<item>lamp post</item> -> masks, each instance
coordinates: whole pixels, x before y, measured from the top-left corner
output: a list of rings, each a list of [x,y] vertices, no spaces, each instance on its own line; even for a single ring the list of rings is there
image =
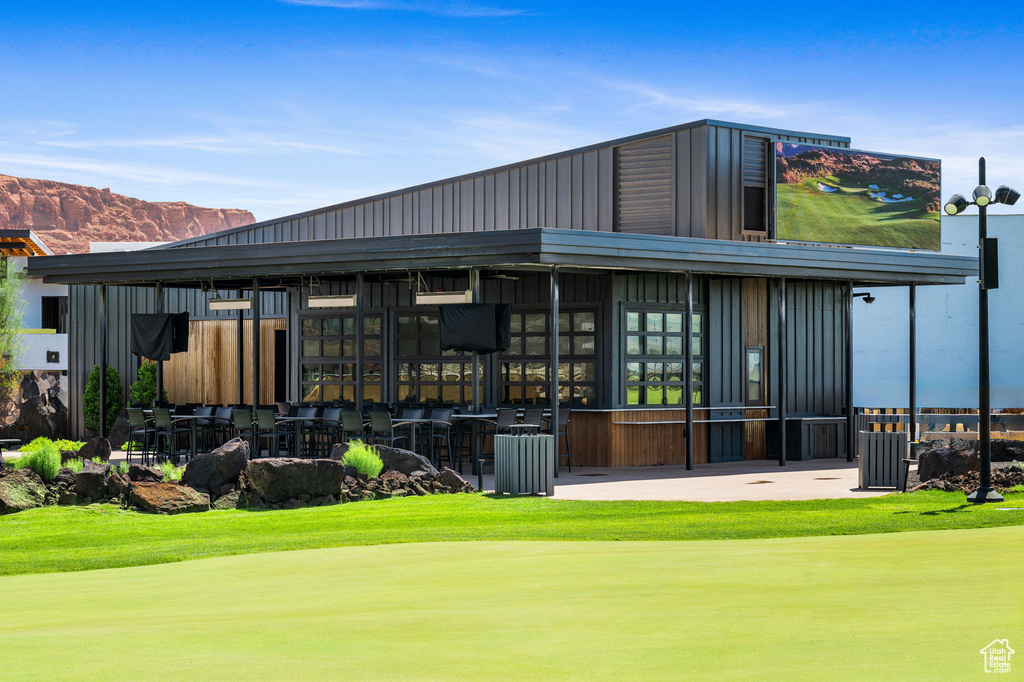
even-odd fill
[[[991,449],[990,428],[991,424],[988,290],[998,288],[998,262],[997,239],[987,237],[987,208],[990,203],[1015,204],[1020,196],[1018,192],[1005,185],[999,187],[994,194],[986,185],[986,169],[985,160],[982,156],[979,160],[979,184],[973,193],[974,202],[968,202],[963,195],[956,194],[945,204],[944,209],[948,215],[960,215],[971,203],[979,207],[979,271],[980,275],[979,290],[979,441],[980,481],[979,488],[966,498],[973,503],[998,502],[1004,499],[991,486]]]

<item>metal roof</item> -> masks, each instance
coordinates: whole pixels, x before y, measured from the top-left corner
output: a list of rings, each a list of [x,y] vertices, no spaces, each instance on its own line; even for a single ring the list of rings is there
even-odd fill
[[[342,277],[362,273],[453,270],[472,267],[499,268],[566,266],[580,269],[662,272],[687,272],[736,276],[847,280],[863,283],[961,284],[978,273],[978,259],[931,252],[905,252],[866,248],[745,242],[546,228],[535,228],[506,231],[378,237],[193,247],[185,249],[150,249],[133,252],[38,257],[29,260],[28,275],[51,283],[144,285],[159,282],[174,286],[238,286],[240,282],[259,277],[263,286],[281,286],[299,283],[303,277]]]

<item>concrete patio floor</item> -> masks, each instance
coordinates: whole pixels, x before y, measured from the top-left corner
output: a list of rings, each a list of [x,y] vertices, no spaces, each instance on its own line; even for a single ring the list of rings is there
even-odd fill
[[[776,461],[761,460],[698,465],[690,472],[681,465],[607,468],[589,467],[574,467],[570,474],[563,465],[556,480],[554,499],[576,500],[738,501],[855,498],[878,496],[894,491],[884,489],[860,490],[857,486],[858,471],[856,462],[849,463],[842,459],[822,459],[818,460],[789,462],[781,468]],[[494,491],[494,478],[488,465],[484,477],[484,491]],[[461,475],[475,485],[478,481],[467,464]],[[111,461],[115,464],[125,459],[123,451],[113,451]]]
[[[713,464],[699,464],[690,472],[680,465],[644,467],[598,468],[575,467],[571,473],[562,468],[556,483],[554,498],[570,500],[640,500],[727,501],[786,500],[873,497],[894,491],[890,490],[860,490],[857,486],[857,464],[835,459],[790,462],[783,468],[774,461],[749,461]],[[493,478],[485,475],[485,489],[493,489]]]

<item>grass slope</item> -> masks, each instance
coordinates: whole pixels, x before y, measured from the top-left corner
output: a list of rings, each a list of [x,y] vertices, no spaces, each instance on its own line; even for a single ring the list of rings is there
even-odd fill
[[[846,244],[862,244],[895,247],[939,250],[941,246],[939,216],[934,214],[927,218],[920,218],[924,205],[924,199],[901,203],[883,203],[869,198],[867,188],[845,186],[836,178],[809,179],[797,185],[779,185],[777,189],[777,224],[779,228],[778,238],[783,240],[812,241]],[[834,193],[827,193],[816,189],[819,181],[840,189]]]
[[[0,630],[0,677],[7,679],[346,679],[419,680],[500,679],[656,680],[701,679],[958,680],[984,677],[980,649],[994,639],[1019,635],[1024,583],[1013,578],[1024,572],[1024,528],[722,542],[455,543],[339,548],[203,560],[186,566],[170,564],[63,575],[0,577],[5,625]]]
[[[417,542],[491,540],[689,540],[838,535],[1024,524],[1024,512],[1001,512],[992,505],[968,506],[962,494],[932,492],[859,499],[732,503],[559,501],[528,497],[503,498],[475,495],[436,496],[293,510],[259,512],[223,511],[167,517],[128,512],[109,506],[42,508],[0,518],[0,575],[70,571],[164,563],[218,556],[326,547]],[[1010,495],[1006,503],[997,506],[1024,506],[1024,495]]]

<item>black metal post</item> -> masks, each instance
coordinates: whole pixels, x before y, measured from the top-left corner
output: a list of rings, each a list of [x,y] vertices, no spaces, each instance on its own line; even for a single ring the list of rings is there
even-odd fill
[[[252,403],[254,411],[260,404],[261,389],[260,382],[261,356],[260,284],[258,278],[254,278],[252,288]],[[254,456],[260,454],[254,452]]]
[[[100,365],[99,388],[99,408],[100,436],[105,438],[108,433],[107,427],[106,390],[107,361],[108,353],[107,326],[106,285],[102,283],[99,287],[100,343]]]
[[[853,365],[853,280],[847,282],[846,292],[845,335],[845,379],[846,427],[847,431],[846,446],[848,462],[853,462],[855,457],[857,437],[853,402],[854,365]]]
[[[559,447],[558,431],[559,417],[559,386],[560,354],[559,343],[560,339],[559,280],[558,266],[553,266],[550,273],[551,315],[551,349],[550,353],[551,361],[550,393],[551,429],[555,439],[555,477],[558,477]]]
[[[916,321],[916,285],[912,283],[909,287],[909,393],[908,428],[909,440],[911,444],[911,457],[916,456],[916,444],[918,437],[917,421],[916,417],[917,407]]]
[[[778,432],[777,438],[779,453],[779,466],[786,466],[786,435],[787,359],[786,278],[778,278],[778,337],[777,341],[778,349]]]
[[[480,360],[478,351],[472,351],[472,391],[473,395],[472,402],[474,413],[480,413]],[[471,268],[469,277],[473,303],[480,303],[480,282],[479,271],[475,268]]]
[[[973,503],[998,502],[1004,499],[991,486],[991,450],[990,429],[991,415],[990,392],[989,325],[988,292],[985,286],[984,277],[985,265],[982,257],[979,261],[981,280],[979,287],[979,441],[980,481],[979,488],[966,498]],[[987,206],[979,205],[979,249],[983,248],[987,234]],[[986,185],[986,171],[985,160],[982,156],[979,160],[979,185]]]
[[[245,372],[244,353],[244,310],[237,310],[236,348],[237,394],[236,404],[243,405],[245,402],[244,379]],[[237,298],[241,299],[243,296],[243,289],[239,288],[237,294]]]
[[[692,328],[693,312],[692,276],[688,271],[685,277],[686,299],[686,310],[684,332],[685,361],[684,370],[685,382],[686,428],[685,452],[686,470],[692,470],[694,457],[693,436],[693,428],[694,428],[692,371],[693,367],[692,344],[693,334]]]
[[[163,361],[157,361],[157,372],[156,381],[157,385],[156,389],[155,404],[164,408],[163,394],[164,396],[164,365]],[[164,298],[163,293],[163,284],[159,282],[155,286],[156,308],[156,312],[161,314],[165,312]]]
[[[359,272],[356,276],[356,308],[355,331],[355,373],[356,389],[355,401],[357,410],[361,413],[364,408],[363,338],[364,294],[364,274]]]

